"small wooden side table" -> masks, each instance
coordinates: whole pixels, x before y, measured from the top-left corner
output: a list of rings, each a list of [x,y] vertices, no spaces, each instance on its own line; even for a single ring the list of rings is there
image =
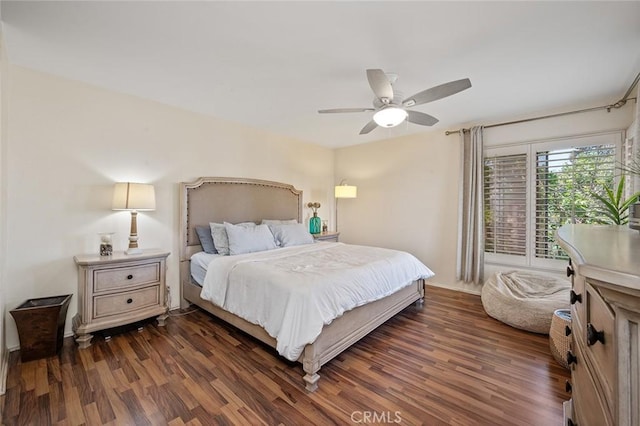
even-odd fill
[[[159,249],[150,249],[136,255],[128,255],[123,252],[114,252],[111,256],[88,255],[77,255],[74,259],[78,267],[78,311],[73,320],[73,329],[76,341],[82,350],[90,346],[93,332],[136,322],[150,317],[157,316],[158,325],[162,327],[167,316],[166,293],[166,259],[170,253]]]
[[[334,242],[338,242],[339,238],[339,232],[327,232],[323,233],[317,234],[312,234],[313,237],[315,241],[323,241]]]

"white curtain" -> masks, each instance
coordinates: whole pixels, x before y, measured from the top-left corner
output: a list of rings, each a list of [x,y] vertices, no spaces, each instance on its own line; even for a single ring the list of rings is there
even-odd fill
[[[469,132],[461,132],[461,164],[459,194],[458,238],[456,279],[469,283],[479,284],[483,282],[484,264],[483,206],[483,126],[472,127]]]
[[[638,83],[637,87],[635,111],[635,131],[632,136],[633,140],[633,160],[640,162],[639,154],[640,152],[640,83]],[[633,192],[640,191],[640,176],[634,175],[632,177],[631,188]]]

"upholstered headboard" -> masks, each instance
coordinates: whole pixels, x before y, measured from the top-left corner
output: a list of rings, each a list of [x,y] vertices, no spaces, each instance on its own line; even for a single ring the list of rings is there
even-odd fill
[[[264,219],[297,219],[300,223],[302,219],[302,191],[296,189],[291,185],[277,182],[253,179],[209,177],[202,177],[193,182],[180,183],[180,226],[181,244],[180,261],[187,261],[195,253],[202,250],[195,230],[195,226],[207,226],[211,222],[221,223],[225,221],[232,223],[251,221],[258,223]]]

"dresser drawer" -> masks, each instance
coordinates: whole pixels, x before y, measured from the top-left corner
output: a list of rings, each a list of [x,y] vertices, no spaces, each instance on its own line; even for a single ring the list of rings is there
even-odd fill
[[[95,319],[114,315],[118,315],[152,306],[160,306],[160,286],[157,285],[132,291],[123,292],[115,294],[100,296],[95,296],[93,301],[94,313],[93,318]]]
[[[586,297],[585,294],[585,278],[579,275],[574,275],[572,278],[572,285],[571,312],[572,316],[571,327],[573,332],[577,335],[583,335],[586,325],[585,321],[586,317],[585,302]]]
[[[581,345],[575,345],[574,352],[578,361],[574,365],[572,372],[572,401],[574,412],[574,421],[579,425],[609,426],[613,424],[611,420],[607,406],[599,397],[595,381],[587,364]]]
[[[615,321],[615,317],[608,304],[604,301],[599,293],[587,282],[585,287],[586,301],[586,321],[584,325],[585,329],[581,336],[584,340],[587,354],[593,362],[595,369],[595,373],[599,378],[602,383],[604,392],[608,403],[612,407],[616,378],[617,367],[616,358]]]
[[[150,263],[148,264],[120,268],[102,269],[94,270],[94,293],[153,283],[160,281],[160,263]]]

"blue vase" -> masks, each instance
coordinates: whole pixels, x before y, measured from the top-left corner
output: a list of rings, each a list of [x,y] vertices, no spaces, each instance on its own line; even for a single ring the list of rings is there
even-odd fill
[[[321,233],[321,221],[320,217],[317,216],[317,213],[313,212],[313,217],[310,218],[309,225],[309,229],[311,234],[317,234]]]

